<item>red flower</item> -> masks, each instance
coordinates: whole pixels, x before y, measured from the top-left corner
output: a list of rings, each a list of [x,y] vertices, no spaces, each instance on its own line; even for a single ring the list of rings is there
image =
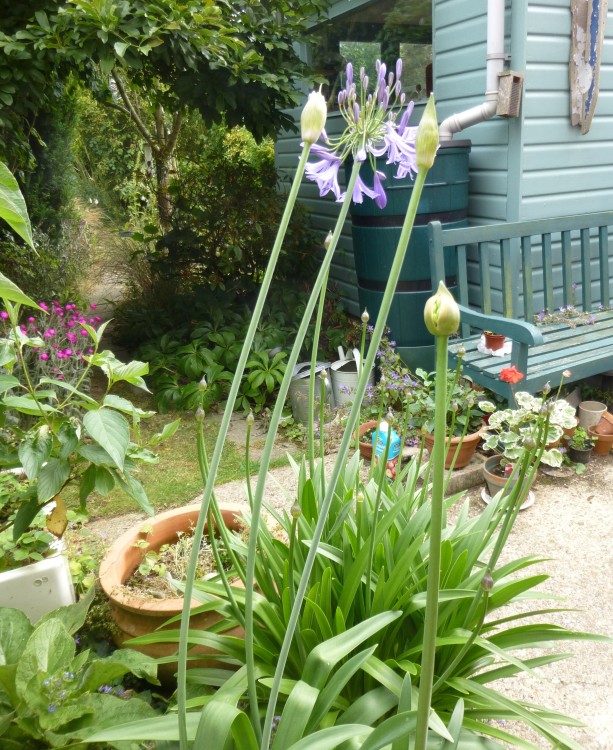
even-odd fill
[[[501,370],[500,375],[500,379],[504,382],[515,384],[517,383],[525,377],[524,374],[517,370],[516,366],[510,366]]]

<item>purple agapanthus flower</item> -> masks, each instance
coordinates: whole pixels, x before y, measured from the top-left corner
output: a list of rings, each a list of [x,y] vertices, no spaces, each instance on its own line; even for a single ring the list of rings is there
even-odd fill
[[[325,133],[321,135],[326,145],[314,144],[311,150],[318,160],[308,163],[305,171],[308,179],[316,182],[322,197],[332,190],[337,201],[342,201],[346,196],[340,189],[338,181],[339,168],[350,155],[358,163],[369,161],[373,174],[373,187],[369,186],[358,176],[352,195],[353,202],[362,203],[364,195],[373,199],[379,208],[384,208],[387,202],[383,181],[386,176],[376,169],[376,158],[387,156],[386,163],[397,166],[396,178],[414,177],[418,170],[416,161],[415,142],[417,127],[409,127],[408,123],[414,106],[412,101],[405,107],[405,95],[401,92],[400,79],[403,64],[400,59],[396,65],[396,72],[387,74],[386,65],[377,60],[377,81],[373,92],[369,92],[369,78],[361,68],[359,86],[354,81],[353,66],[349,63],[346,70],[346,84],[338,96],[339,109],[348,126],[339,138],[329,139]]]

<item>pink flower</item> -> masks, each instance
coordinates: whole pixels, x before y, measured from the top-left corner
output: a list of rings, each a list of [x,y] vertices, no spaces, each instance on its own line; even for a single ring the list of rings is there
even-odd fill
[[[94,353],[94,349],[93,348],[89,348],[88,350],[88,354],[92,354]]]
[[[73,354],[73,350],[69,348],[64,351],[65,355],[69,357],[70,356]]]
[[[30,323],[34,323],[36,322],[36,318],[32,316],[31,316],[26,320]]]
[[[39,307],[43,309],[44,310],[48,310],[48,305],[44,302],[39,302]]]
[[[4,311],[1,311],[0,314],[0,318],[4,319],[8,319],[9,317],[9,316],[8,312]]]
[[[40,359],[44,361],[48,360],[49,358],[49,357],[48,353],[44,352],[43,351],[40,355]]]
[[[80,335],[85,337],[89,335],[87,331],[83,329],[80,331]]]
[[[90,304],[90,309],[95,310],[97,309],[97,305],[95,304]]]

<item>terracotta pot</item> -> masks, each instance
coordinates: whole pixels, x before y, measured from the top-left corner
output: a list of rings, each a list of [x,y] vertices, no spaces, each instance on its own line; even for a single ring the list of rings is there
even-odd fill
[[[449,470],[459,444],[460,446],[454,469],[459,469],[464,467],[469,463],[473,456],[481,439],[481,430],[474,433],[468,434],[463,438],[459,437],[452,437],[446,456],[445,463],[445,468]],[[424,437],[425,445],[431,455],[434,444],[434,435],[429,433],[425,433]]]
[[[157,550],[163,545],[177,540],[177,532],[189,532],[197,522],[200,505],[191,505],[163,513],[142,521],[122,535],[110,548],[102,561],[100,569],[100,585],[109,599],[112,618],[116,626],[115,639],[116,646],[123,647],[126,641],[137,636],[153,633],[159,629],[176,629],[178,624],[163,625],[168,620],[182,613],[184,597],[160,599],[136,595],[122,586],[139,566],[143,553],[142,549],[134,546],[137,541],[147,540],[150,549]],[[151,645],[130,647],[156,658],[171,656],[177,652],[177,643],[156,643]],[[219,507],[226,526],[232,530],[239,530],[242,506],[236,504],[224,504]],[[193,615],[190,622],[194,629],[208,629],[223,618],[214,612]],[[168,683],[173,681],[177,666],[176,662],[160,665],[158,670],[160,681]],[[214,653],[210,648],[200,647],[193,649],[190,653]],[[210,666],[216,662],[203,660],[192,664]],[[241,629],[233,629],[225,634],[241,636]],[[199,602],[192,600],[192,608],[199,606]],[[142,531],[143,527],[147,527],[148,533]]]
[[[609,435],[613,434],[613,415],[608,412],[605,412],[597,426],[595,428],[595,432],[599,435]]]
[[[500,466],[502,456],[496,455],[487,459],[483,465],[483,473],[488,489],[489,493],[492,498],[503,489],[506,496],[510,493],[517,482],[517,477],[509,478],[496,473],[496,469]],[[525,500],[534,482],[534,477],[532,481],[524,480],[523,493]]]
[[[595,401],[583,401],[579,403],[578,410],[579,424],[586,429],[599,423],[602,417],[607,410],[606,404]]]
[[[372,459],[372,443],[370,440],[362,439],[365,434],[371,430],[375,429],[377,425],[377,420],[371,420],[364,423],[359,426],[358,433],[360,438],[359,447],[360,455],[366,459]]]
[[[598,432],[598,426],[588,428],[588,433],[595,441],[593,448],[593,455],[598,456],[605,456],[609,454],[613,446],[613,433],[607,433],[603,434]]]
[[[505,339],[504,335],[486,332],[484,332],[485,342],[485,347],[492,351],[496,351],[500,349],[504,346]]]

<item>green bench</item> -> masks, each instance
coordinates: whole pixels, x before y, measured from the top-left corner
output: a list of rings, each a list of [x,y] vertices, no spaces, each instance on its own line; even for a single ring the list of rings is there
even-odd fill
[[[450,367],[457,364],[459,349],[464,348],[463,372],[477,383],[512,401],[512,389],[537,393],[547,382],[554,388],[560,383],[564,370],[572,373],[563,382],[571,382],[613,369],[613,312],[610,308],[610,255],[613,251],[613,211],[556,218],[443,230],[440,221],[429,224],[429,246],[431,278],[434,290],[441,279],[456,276],[455,292],[461,311],[460,338],[450,341]],[[592,315],[592,324],[572,326],[566,323],[534,325],[535,316],[544,309],[551,312],[570,305]],[[481,332],[486,330],[502,334],[512,341],[511,353],[498,357],[478,351]],[[518,385],[512,386],[500,380],[501,369],[513,365],[526,376]],[[492,314],[493,301],[502,314]]]

